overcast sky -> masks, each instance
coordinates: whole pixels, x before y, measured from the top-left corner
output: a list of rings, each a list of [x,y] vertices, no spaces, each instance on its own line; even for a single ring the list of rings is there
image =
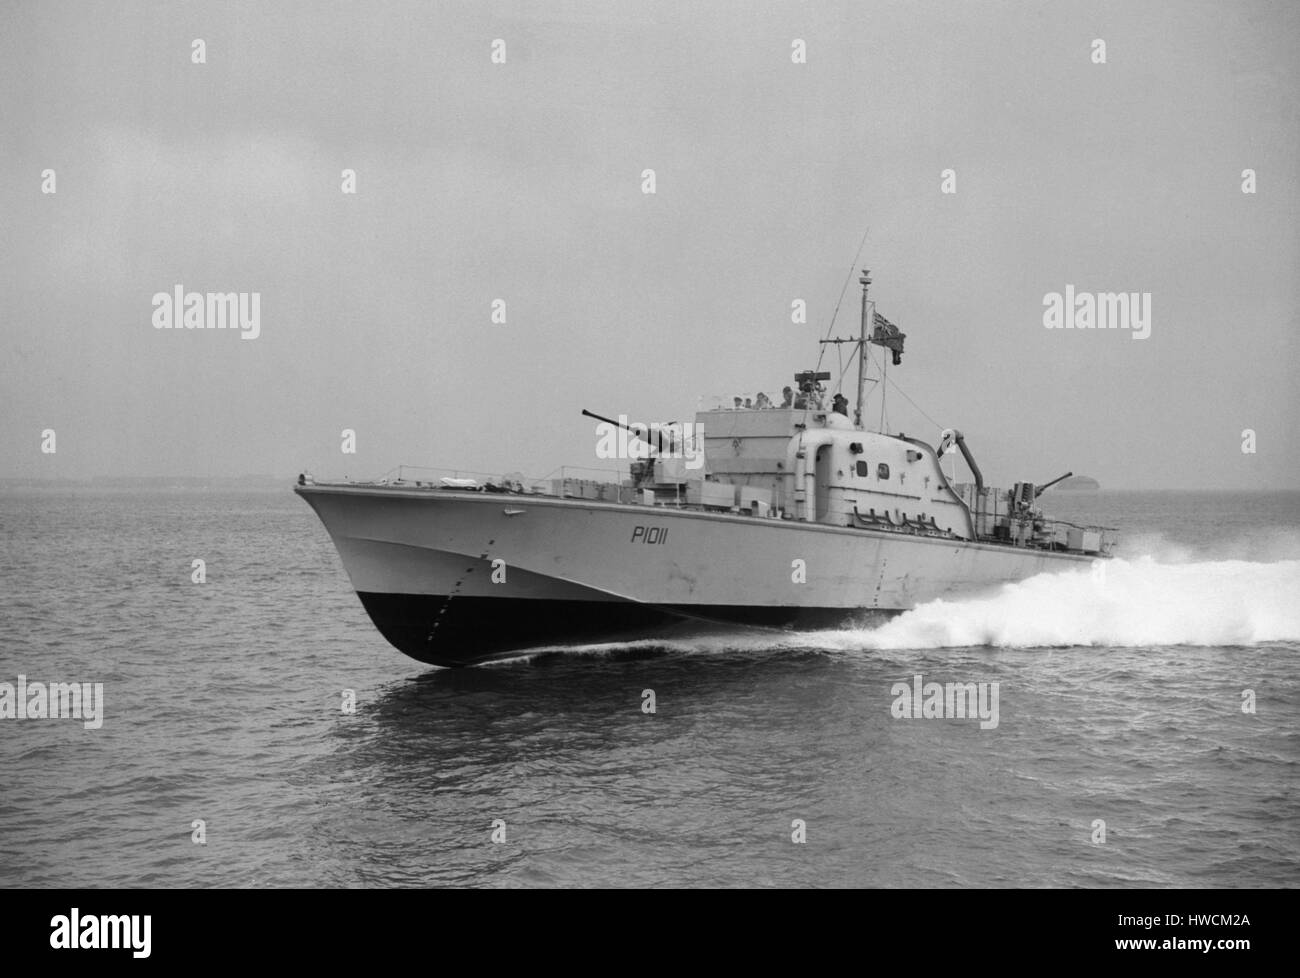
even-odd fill
[[[962,427],[991,485],[1083,472],[1112,488],[1295,488],[1300,482],[1300,314],[1300,7],[1293,3],[637,3],[4,3],[0,16],[0,477],[265,474],[370,477],[403,463],[544,475],[560,464],[595,464],[595,431],[580,409],[644,420],[691,420],[698,394],[779,389],[812,364],[863,232],[879,310],[907,332],[907,354],[890,376],[939,425]],[[153,328],[153,295],[185,291],[261,293],[261,334]],[[1044,329],[1044,295],[1075,290],[1151,292],[1151,332]],[[891,390],[889,427],[937,442],[938,428]],[[836,334],[857,329],[857,282],[847,294]],[[356,455],[341,454],[341,429],[356,430]],[[792,300],[807,301],[808,324],[791,323]],[[341,193],[341,171],[356,170],[356,194]],[[505,300],[506,325],[491,323],[492,300]],[[56,454],[41,453],[43,430],[56,431]],[[957,193],[941,193],[941,171],[952,168]],[[1241,452],[1244,428],[1256,431],[1256,454]],[[643,194],[642,170],[655,170],[656,194]],[[1256,171],[1257,193],[1242,193],[1244,169]],[[806,64],[792,62],[793,40],[806,42]],[[206,64],[192,63],[193,40],[204,40]],[[56,193],[42,193],[44,170],[55,170]],[[496,38],[505,41],[505,64],[491,61]]]

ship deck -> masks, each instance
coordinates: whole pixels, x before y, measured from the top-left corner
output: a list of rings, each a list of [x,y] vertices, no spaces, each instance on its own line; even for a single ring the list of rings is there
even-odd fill
[[[644,492],[629,483],[567,476],[562,473],[574,470],[566,466],[558,478],[525,479],[521,476],[499,476],[456,470],[418,469],[425,473],[447,472],[453,474],[422,478],[405,476],[415,467],[402,466],[380,479],[368,482],[319,482],[301,475],[297,490],[379,493],[419,497],[462,497],[491,501],[510,500],[581,505],[619,510],[651,511],[659,515],[738,521],[763,526],[785,526],[836,533],[901,536],[929,542],[994,549],[1030,551],[1081,559],[1110,559],[1110,551],[1086,551],[1060,546],[1029,545],[984,535],[972,540],[921,524],[896,525],[877,521],[839,524],[797,520],[790,514],[759,516],[737,506],[725,507],[689,503],[681,492],[674,497],[657,491],[650,502]],[[1113,528],[1073,523],[1065,520],[1045,520],[1047,525],[1077,529],[1113,532]]]

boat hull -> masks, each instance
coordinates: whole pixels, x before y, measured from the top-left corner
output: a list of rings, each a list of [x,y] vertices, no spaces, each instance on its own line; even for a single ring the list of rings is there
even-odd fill
[[[1090,563],[1089,557],[965,541],[737,515],[558,498],[379,486],[305,485],[295,489],[318,513],[369,616],[389,642],[413,659],[440,666],[468,665],[542,646],[651,637],[686,621],[770,628],[834,627],[872,615],[895,613],[936,598],[967,596],[1007,582]]]
[[[406,655],[423,662],[444,666],[465,666],[518,654],[521,650],[574,645],[639,640],[690,634],[693,626],[726,625],[771,629],[836,627],[847,622],[843,609],[762,608],[742,606],[682,606],[660,607],[629,602],[518,599],[491,597],[358,593],[368,616],[388,642]]]

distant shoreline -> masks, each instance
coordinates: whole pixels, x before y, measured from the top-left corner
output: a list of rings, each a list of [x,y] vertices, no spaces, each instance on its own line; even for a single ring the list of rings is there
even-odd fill
[[[297,474],[280,477],[269,476],[197,477],[178,476],[168,477],[111,477],[75,479],[0,478],[0,490],[64,490],[71,489],[94,490],[150,490],[173,491],[214,490],[281,490],[290,488],[297,482]],[[1235,488],[1168,487],[1143,489],[1121,488],[1097,488],[1056,486],[1042,496],[1046,505],[1057,494],[1074,496],[1108,494],[1167,492],[1241,494],[1300,493],[1300,489],[1259,487]],[[352,481],[363,482],[368,480],[357,479]]]
[[[212,477],[110,477],[79,479],[20,479],[14,478],[0,479],[0,489],[161,489],[165,490],[285,488],[294,484],[297,475],[283,477],[261,476]]]

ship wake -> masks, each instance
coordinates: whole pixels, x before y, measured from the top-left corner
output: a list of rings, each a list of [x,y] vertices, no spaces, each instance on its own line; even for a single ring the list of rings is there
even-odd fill
[[[1164,563],[1152,556],[1099,562],[1091,569],[1039,576],[1005,586],[985,597],[958,601],[936,600],[911,610],[875,629],[804,636],[820,644],[873,649],[918,649],[982,646],[1013,647],[1144,647],[1183,645],[1206,646],[1237,646],[1279,641],[1300,641],[1300,559],[1265,563],[1240,560],[1225,560]]]
[[[874,626],[814,631],[722,630],[696,636],[563,648],[563,653],[634,658],[667,654],[764,653],[776,650],[879,651],[985,647],[1024,648],[1085,647],[1240,646],[1300,640],[1300,558],[1265,562],[1235,559],[1167,561],[1170,551],[1159,547],[1160,554],[1098,562],[1084,569],[1041,575],[1004,586],[984,596],[958,600],[934,600]],[[536,650],[520,657],[534,658]]]

